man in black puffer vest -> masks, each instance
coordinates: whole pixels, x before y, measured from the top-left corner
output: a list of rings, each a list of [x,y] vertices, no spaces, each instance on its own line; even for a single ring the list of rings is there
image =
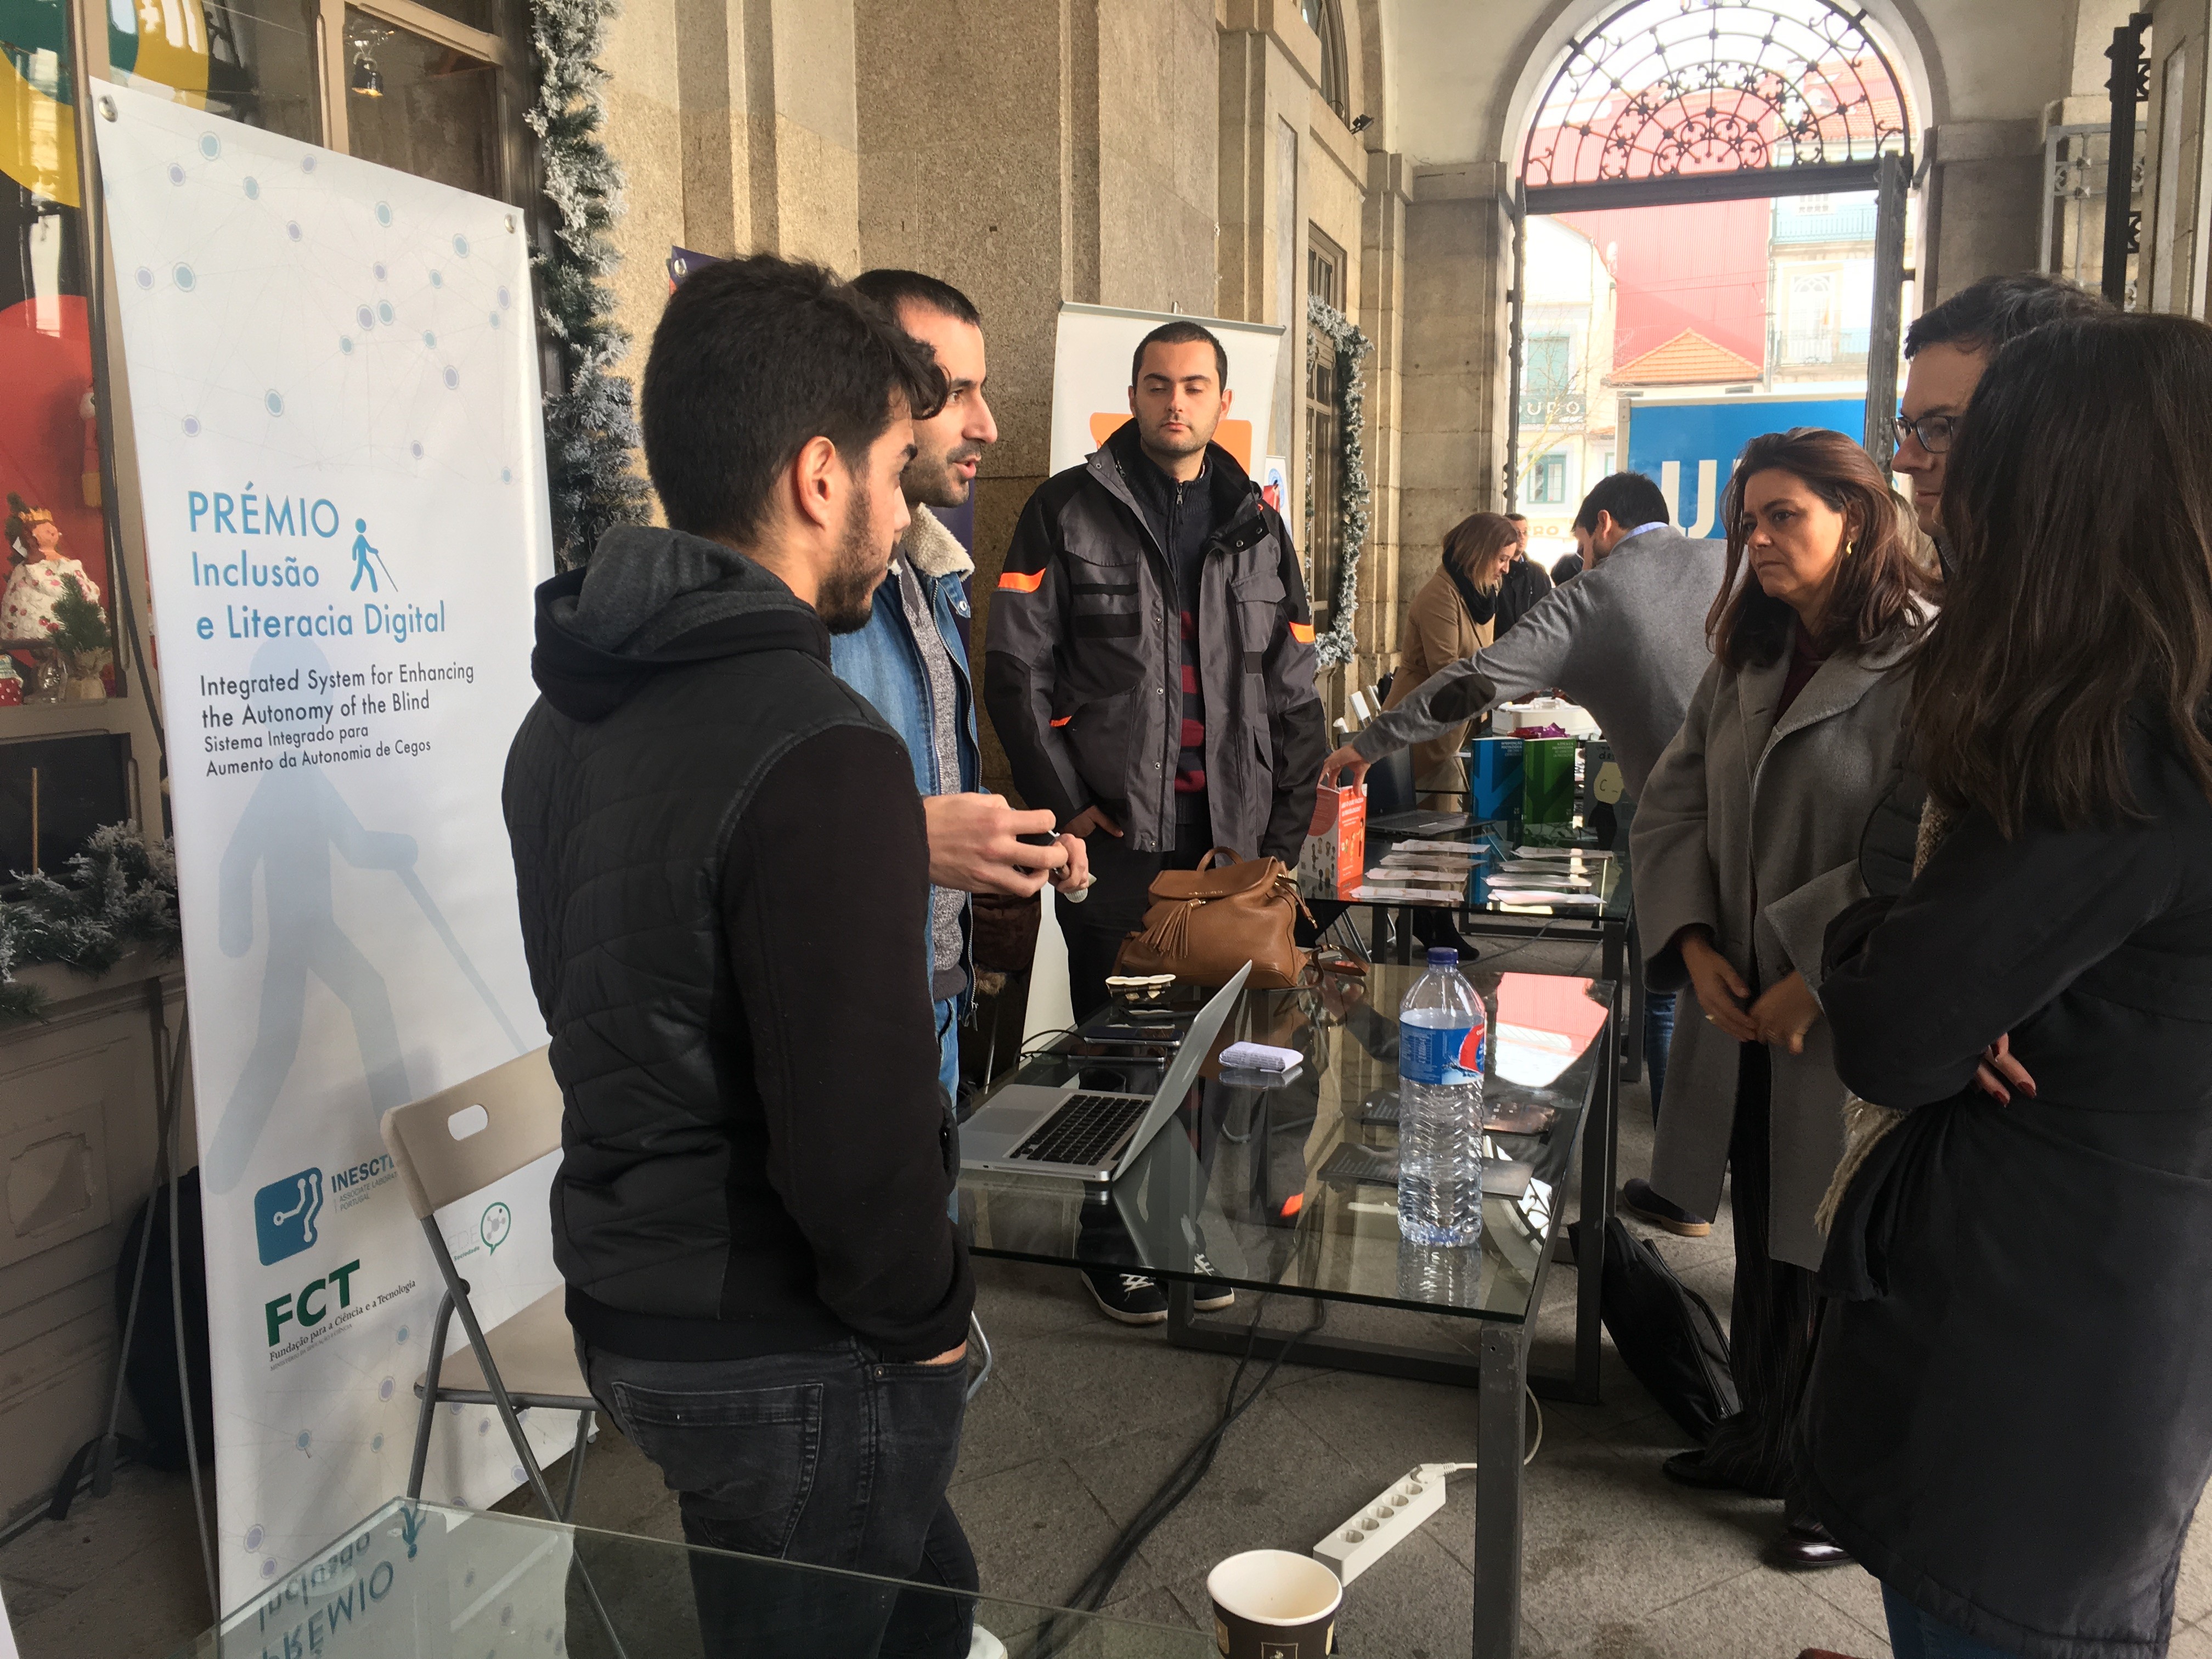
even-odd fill
[[[540,588],[533,672],[543,695],[513,744],[504,791],[528,959],[565,1100],[562,1161],[552,1190],[554,1247],[589,1385],[615,1422],[665,1473],[690,1543],[973,1590],[975,1565],[945,1495],[958,1449],[973,1279],[945,1204],[957,1172],[926,975],[929,884],[923,812],[899,737],[830,670],[830,635],[861,627],[908,518],[899,477],[944,384],[927,350],[827,270],[763,256],[707,268],[677,289],[655,333],[641,399],[647,463],[672,529],[614,528],[587,565]],[[784,1585],[701,1558],[693,1577],[708,1652],[967,1654],[965,1600]]]

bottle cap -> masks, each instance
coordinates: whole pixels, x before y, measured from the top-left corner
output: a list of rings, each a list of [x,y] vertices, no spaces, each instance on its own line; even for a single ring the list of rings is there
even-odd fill
[[[1431,968],[1457,969],[1461,954],[1455,948],[1445,947],[1430,947],[1426,954],[1427,965]]]

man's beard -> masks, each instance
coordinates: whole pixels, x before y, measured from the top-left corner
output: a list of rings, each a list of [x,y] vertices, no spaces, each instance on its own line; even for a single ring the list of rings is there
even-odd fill
[[[820,581],[815,609],[831,635],[852,634],[866,627],[872,613],[872,594],[889,572],[889,563],[881,549],[867,500],[856,492],[848,513],[836,562]]]
[[[982,445],[963,442],[933,456],[919,453],[902,472],[901,489],[908,502],[955,509],[968,503],[972,489],[972,480],[954,470],[962,463],[979,459]]]

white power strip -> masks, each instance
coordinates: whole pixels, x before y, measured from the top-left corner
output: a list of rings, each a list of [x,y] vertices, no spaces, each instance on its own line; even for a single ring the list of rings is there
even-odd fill
[[[1315,1545],[1310,1553],[1333,1568],[1341,1583],[1348,1584],[1444,1505],[1448,1474],[1474,1467],[1470,1463],[1427,1463],[1417,1467]]]

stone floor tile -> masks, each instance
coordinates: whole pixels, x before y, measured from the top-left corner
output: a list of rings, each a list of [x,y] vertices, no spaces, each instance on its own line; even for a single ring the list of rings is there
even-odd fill
[[[1048,1336],[1005,1344],[998,1349],[998,1367],[989,1388],[1006,1387],[1054,1451],[1066,1455],[1121,1436],[1143,1422],[1218,1410],[1236,1363],[1225,1358],[1172,1348],[1158,1328],[1127,1328],[1102,1319]]]
[[[1303,1553],[1327,1529],[1381,1486],[1391,1473],[1377,1462],[1371,1470],[1340,1455],[1275,1397],[1264,1395],[1228,1432],[1205,1480],[1149,1535],[1142,1553],[1159,1568],[1160,1581],[1174,1586],[1203,1582],[1204,1572],[1221,1559],[1251,1548],[1278,1548]],[[1144,1430],[1070,1457],[1068,1461],[1104,1510],[1122,1524],[1131,1521],[1212,1425],[1208,1418],[1186,1420],[1166,1432]]]
[[[1795,1577],[1764,1569],[1753,1569],[1638,1617],[1607,1616],[1582,1627],[1556,1650],[1560,1659],[1784,1659],[1807,1648],[1821,1648],[1864,1659],[1889,1659],[1887,1642],[1806,1589]]]
[[[1425,1535],[1418,1534],[1396,1547],[1346,1587],[1338,1628],[1340,1650],[1347,1656],[1391,1656],[1393,1659],[1458,1659],[1472,1651],[1474,1590],[1472,1576],[1463,1565]],[[1546,1646],[1543,1638],[1524,1619],[1521,1636],[1524,1652]]]
[[[9,1578],[70,1592],[111,1579],[118,1565],[149,1551],[189,1565],[195,1581],[204,1579],[192,1516],[192,1494],[189,1476],[127,1463],[118,1468],[109,1495],[104,1498],[78,1498],[67,1521],[41,1522],[15,1540],[0,1556],[0,1569]]]
[[[954,1486],[1026,1463],[1060,1449],[995,1369],[968,1404],[959,1460],[954,1477]]]
[[[2183,1548],[2179,1580],[2176,1589],[2176,1626],[2206,1621],[2212,1614],[2212,1525],[2192,1525]]]
[[[1005,1259],[976,1256],[970,1259],[977,1289],[975,1312],[995,1350],[1001,1340],[1018,1340],[1105,1322],[1077,1273],[1068,1269]]]
[[[1383,1469],[1385,1480],[1422,1462],[1467,1461],[1476,1456],[1478,1399],[1474,1391],[1446,1385],[1412,1382],[1352,1372],[1332,1372],[1279,1395],[1278,1398],[1303,1424],[1355,1466]]]
[[[1085,1483],[1063,1459],[1047,1458],[964,1484],[954,1497],[954,1505],[977,1559],[980,1584],[985,1595],[1049,1606],[1063,1606],[1121,1531],[1120,1521],[1098,1503]],[[1160,1580],[1142,1557],[1132,1562],[1117,1585],[1118,1593],[1134,1594],[1155,1587]]]
[[[1794,1580],[1820,1598],[1839,1609],[1871,1634],[1887,1640],[1887,1623],[1880,1582],[1863,1568],[1855,1565],[1793,1575]],[[2210,1652],[2203,1659],[2212,1659]]]
[[[2184,1627],[2179,1626],[2173,1631],[2169,1649],[2170,1659],[2212,1659],[2212,1629],[2201,1623]]]
[[[1110,1599],[1103,1612],[1113,1617],[1139,1623],[1211,1632],[1211,1611],[1202,1597],[1196,1609],[1190,1607],[1172,1589],[1162,1584],[1141,1592]]]
[[[1594,1443],[1568,1443],[1545,1451],[1529,1468],[1524,1488],[1523,1605],[1529,1620],[1569,1650],[1602,1625],[1632,1626],[1662,1607],[1758,1566],[1758,1551],[1778,1521],[1778,1506],[1684,1492],[1663,1481],[1654,1462],[1641,1464]],[[1429,1527],[1440,1544],[1470,1565],[1473,1559],[1473,1492],[1455,1480],[1452,1503]]]

